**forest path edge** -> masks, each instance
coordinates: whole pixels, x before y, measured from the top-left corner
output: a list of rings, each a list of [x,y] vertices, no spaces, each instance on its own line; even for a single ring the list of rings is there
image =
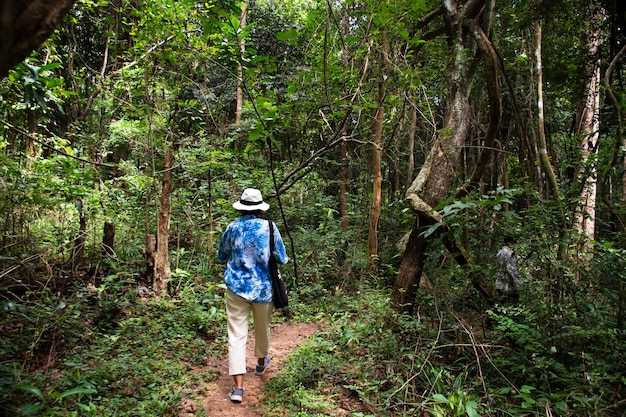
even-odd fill
[[[317,323],[301,323],[285,322],[272,325],[270,351],[271,361],[264,375],[259,377],[254,375],[256,360],[254,356],[254,332],[250,329],[246,352],[247,373],[244,378],[244,389],[243,402],[239,404],[232,403],[228,396],[228,391],[233,385],[233,381],[228,371],[228,358],[210,358],[206,366],[192,370],[196,373],[214,372],[218,374],[218,379],[202,383],[194,388],[195,398],[183,398],[179,417],[186,417],[197,416],[200,408],[199,403],[204,413],[200,414],[215,417],[259,417],[264,415],[264,405],[262,401],[264,395],[262,386],[281,370],[285,361],[295,350],[298,346],[304,343],[320,329]]]

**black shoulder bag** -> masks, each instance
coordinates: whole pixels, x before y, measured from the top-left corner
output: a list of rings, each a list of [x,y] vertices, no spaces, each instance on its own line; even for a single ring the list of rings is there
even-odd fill
[[[274,255],[274,241],[273,224],[271,220],[268,219],[270,231],[269,235],[270,245],[269,267],[273,290],[273,296],[274,308],[279,309],[288,306],[288,294],[279,270],[277,261]]]

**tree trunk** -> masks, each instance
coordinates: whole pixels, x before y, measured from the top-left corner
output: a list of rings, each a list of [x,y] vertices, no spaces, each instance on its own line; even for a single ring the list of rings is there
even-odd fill
[[[104,259],[111,258],[115,257],[114,247],[115,229],[115,225],[109,222],[105,222],[104,225],[103,234],[102,255]]]
[[[342,141],[340,149],[340,181],[339,185],[340,189],[339,194],[339,199],[340,213],[342,221],[342,230],[345,234],[348,230],[349,225],[348,216],[347,188],[349,170],[348,169],[348,143],[347,145],[348,131],[344,126],[341,133]],[[348,11],[347,7],[344,6],[342,13],[342,27],[344,36],[348,36],[350,32],[350,25]],[[345,69],[349,69],[349,59],[350,53],[346,44],[342,51],[342,64]]]
[[[83,203],[80,199],[76,202],[76,206],[79,213],[79,232],[77,236],[74,241],[74,245],[72,255],[72,273],[74,273],[81,267],[85,266],[85,255],[84,255],[86,228],[86,219],[84,213],[83,207]]]
[[[491,158],[501,123],[502,109],[501,95],[498,72],[498,58],[495,50],[491,42],[488,38],[485,32],[477,23],[471,21],[466,24],[467,28],[471,31],[475,42],[483,56],[485,67],[485,75],[487,79],[487,86],[489,101],[489,124],[485,136],[482,150],[471,175],[466,184],[456,192],[455,197],[460,198],[465,196],[471,191],[476,188],[483,175],[483,173]]]
[[[551,194],[555,202],[560,202],[560,195],[558,182],[555,173],[548,156],[547,141],[546,142],[543,93],[542,55],[542,29],[541,22],[537,21],[535,24],[535,33],[536,37],[535,50],[535,74],[537,81],[536,101],[537,109],[536,125],[537,129],[537,141],[539,162],[543,169],[549,188]]]
[[[235,127],[239,129],[241,122],[241,115],[243,107],[243,90],[242,86],[243,80],[243,67],[242,62],[243,56],[245,52],[245,39],[243,38],[239,40],[240,53],[241,53],[240,61],[238,65],[238,81],[236,93],[236,100],[235,123]],[[244,27],[246,25],[247,15],[247,4],[243,3],[242,7],[240,23],[240,27]]]
[[[406,192],[406,196],[412,209],[417,215],[416,223],[410,234],[401,263],[398,277],[392,291],[391,302],[396,310],[413,314],[414,300],[424,265],[428,239],[423,233],[425,229],[443,220],[440,214],[432,208],[449,196],[451,187],[456,178],[461,159],[461,153],[469,129],[470,111],[469,95],[471,82],[469,73],[470,61],[467,52],[470,41],[469,34],[461,26],[464,18],[476,18],[481,7],[463,9],[470,14],[474,10],[475,15],[461,16],[454,2],[443,0],[444,15],[453,47],[453,55],[448,68],[448,99],[443,128],[439,130],[436,140],[417,176]]]
[[[413,178],[415,166],[414,157],[415,140],[417,129],[418,114],[417,109],[417,102],[414,97],[410,97],[409,100],[411,119],[410,123],[410,127],[408,137],[408,156],[409,158],[407,172],[407,177],[409,180]]]
[[[536,115],[537,141],[537,153],[541,167],[546,178],[549,191],[553,200],[558,208],[561,220],[561,229],[559,233],[559,245],[558,254],[560,260],[567,260],[567,242],[569,238],[566,221],[566,217],[563,206],[558,181],[548,155],[545,127],[543,92],[542,51],[542,26],[540,20],[535,23],[535,74],[537,81],[536,103],[537,103]]]
[[[378,266],[378,224],[381,211],[382,189],[381,157],[382,155],[382,138],[385,109],[384,104],[386,92],[385,89],[385,76],[387,61],[387,51],[385,46],[380,53],[379,58],[378,91],[377,107],[372,127],[372,175],[373,179],[372,206],[370,217],[370,221],[368,241],[368,269],[372,271],[376,270]]]
[[[422,229],[435,223],[417,213],[417,225],[411,230],[404,252],[400,268],[400,272],[398,276],[392,292],[392,303],[395,309],[406,313],[412,315],[414,311],[414,302],[422,274],[425,261],[426,250],[428,241],[421,235]],[[424,220],[424,224],[419,223]]]
[[[30,55],[32,51],[39,47],[53,32],[62,19],[74,4],[76,0],[4,0],[0,5],[0,79],[6,77],[10,70]]]
[[[341,145],[340,150],[341,154],[340,155],[341,160],[340,171],[339,197],[340,209],[340,213],[342,221],[342,230],[344,233],[348,231],[349,224],[348,217],[347,191],[348,173],[347,143],[345,140],[344,140]]]
[[[156,256],[157,245],[156,241],[157,241],[155,234],[146,234],[146,246],[144,252],[144,256],[146,263],[146,270],[144,278],[144,284],[147,286],[152,286],[154,289],[154,283]]]
[[[599,26],[603,13],[590,17],[586,32],[590,59],[586,67],[585,97],[582,108],[580,122],[576,134],[582,138],[582,165],[579,173],[579,177],[582,187],[580,202],[577,212],[577,219],[574,229],[582,235],[584,251],[578,251],[579,254],[585,252],[589,255],[593,250],[593,241],[595,237],[595,218],[597,187],[597,167],[594,157],[597,149],[600,124],[599,116],[600,112],[600,61],[598,57],[598,53],[601,43],[601,31]]]
[[[167,152],[162,183],[162,189],[160,201],[160,208],[158,222],[157,247],[155,258],[155,264],[154,287],[155,294],[159,297],[166,294],[167,287],[171,274],[169,259],[169,238],[170,216],[170,201],[172,174],[172,170],[174,159],[174,152],[171,147]]]
[[[27,108],[28,130],[30,135],[26,136],[27,143],[26,146],[26,153],[34,158],[37,154],[37,147],[33,139],[37,131],[37,123],[35,110],[31,108]]]
[[[622,148],[626,148],[626,137],[624,123],[624,110],[619,101],[613,89],[612,84],[613,72],[618,66],[626,52],[626,45],[624,45],[613,58],[605,72],[603,82],[609,99],[612,104],[617,120],[617,131],[616,131],[612,154],[609,162],[604,170],[602,183],[606,186],[609,182],[611,170],[616,166]],[[626,203],[626,157],[622,156],[622,203]]]

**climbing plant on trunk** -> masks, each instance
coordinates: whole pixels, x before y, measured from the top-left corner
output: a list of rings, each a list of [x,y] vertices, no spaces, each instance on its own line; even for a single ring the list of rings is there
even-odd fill
[[[412,313],[415,296],[424,267],[428,243],[434,234],[427,236],[424,232],[435,224],[443,224],[443,218],[436,209],[438,205],[448,198],[457,178],[462,154],[470,124],[470,103],[469,98],[474,74],[471,70],[471,61],[468,51],[475,47],[472,32],[481,30],[479,25],[468,26],[467,22],[476,22],[480,20],[485,9],[489,2],[485,1],[469,1],[461,5],[453,1],[446,0],[442,2],[444,20],[447,28],[451,59],[447,69],[448,91],[443,126],[438,132],[436,139],[422,167],[405,194],[412,209],[416,214],[415,223],[410,233],[392,295],[392,302],[396,309]],[[496,74],[492,67],[490,83],[499,83]],[[471,177],[478,178],[483,174],[479,172]],[[487,55],[485,50],[485,54],[492,63],[494,58]],[[484,37],[479,36],[480,41],[486,41]],[[492,118],[491,122],[500,123]]]

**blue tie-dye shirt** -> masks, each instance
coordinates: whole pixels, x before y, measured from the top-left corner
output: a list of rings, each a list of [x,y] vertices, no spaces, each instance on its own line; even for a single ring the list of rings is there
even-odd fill
[[[257,303],[267,303],[273,300],[272,286],[269,271],[269,222],[254,215],[243,215],[228,225],[220,241],[218,253],[218,262],[226,264],[224,279],[226,286],[233,292],[249,301]],[[288,262],[288,258],[283,241],[276,226],[274,224],[274,254],[279,264],[284,264]]]

